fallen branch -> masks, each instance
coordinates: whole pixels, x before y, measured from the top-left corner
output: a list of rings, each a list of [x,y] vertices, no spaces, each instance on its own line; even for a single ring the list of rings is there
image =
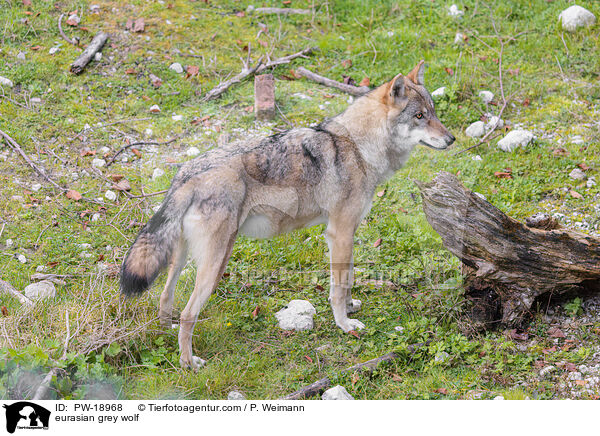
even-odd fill
[[[289,15],[296,14],[307,15],[311,15],[313,11],[308,9],[281,8],[266,7],[256,8],[250,6],[246,9],[248,13],[263,14],[268,14]]]
[[[280,399],[287,400],[297,400],[309,398],[319,394],[329,387],[331,386],[331,381],[327,376],[292,393]],[[352,366],[343,370],[342,373],[366,370],[372,372],[380,363],[392,361],[400,357],[397,353],[392,352],[381,356]],[[408,350],[413,353],[419,348],[429,345],[431,340],[428,341],[408,346]]]
[[[23,304],[30,306],[34,303],[26,296],[17,290],[9,283],[3,280],[0,280],[0,292],[6,293],[19,300]]]
[[[415,181],[421,192],[424,212],[429,223],[442,238],[444,246],[462,261],[465,288],[475,305],[473,314],[478,327],[487,327],[499,322],[509,326],[517,326],[521,324],[537,297],[545,293],[560,293],[573,289],[588,289],[600,291],[600,239],[568,229],[543,230],[531,227],[535,220],[530,220],[530,227],[508,216],[488,202],[463,186],[455,175],[442,171],[429,183]]]
[[[300,67],[295,71],[302,76],[308,79],[323,85],[343,91],[354,96],[361,96],[365,94],[371,90],[370,88],[365,86],[359,87],[351,85],[344,84],[317,74],[308,70],[304,67]]]
[[[88,46],[76,60],[71,64],[70,71],[75,74],[80,74],[95,55],[96,53],[100,51],[106,42],[108,38],[108,34],[101,31],[96,35]]]
[[[176,138],[171,139],[171,140],[163,142],[136,142],[128,144],[120,148],[111,159],[107,162],[106,167],[108,167],[113,164],[116,159],[121,153],[129,148],[141,145],[166,145],[176,141],[178,139]]]
[[[304,57],[318,49],[310,47],[294,54],[271,60],[265,63],[262,62],[262,56],[252,68],[249,67],[249,61],[246,61],[243,70],[239,74],[224,82],[219,84],[205,95],[204,102],[218,98],[232,86],[243,81],[252,75],[258,74],[268,69],[276,67],[276,66],[289,63],[296,58]]]
[[[79,39],[77,38],[69,39],[71,38],[67,37],[62,28],[62,27],[61,23],[64,16],[64,14],[61,14],[58,19],[58,26],[59,32],[62,38],[69,43],[73,45],[79,45]]]
[[[45,172],[30,159],[20,146],[14,139],[0,129],[0,134],[6,141],[9,147],[18,153],[26,162],[33,169],[56,188],[62,191],[66,190],[60,186],[49,177]]]

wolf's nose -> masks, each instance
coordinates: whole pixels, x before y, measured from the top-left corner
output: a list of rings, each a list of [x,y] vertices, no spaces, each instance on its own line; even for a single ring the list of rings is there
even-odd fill
[[[447,144],[450,145],[454,142],[456,138],[450,133],[449,133],[446,139]]]

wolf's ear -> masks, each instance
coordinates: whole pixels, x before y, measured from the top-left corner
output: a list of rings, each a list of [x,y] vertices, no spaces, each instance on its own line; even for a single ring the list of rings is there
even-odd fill
[[[405,77],[401,74],[399,74],[392,80],[389,93],[390,99],[393,102],[397,102],[405,97]]]
[[[424,71],[425,69],[424,64],[424,60],[421,60],[413,69],[407,76],[413,83],[423,86],[424,84]]]

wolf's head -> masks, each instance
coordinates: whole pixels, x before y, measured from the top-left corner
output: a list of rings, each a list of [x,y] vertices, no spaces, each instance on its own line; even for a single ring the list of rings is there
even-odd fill
[[[418,144],[424,145],[436,149],[445,149],[454,142],[455,138],[440,121],[436,114],[433,101],[430,94],[424,86],[424,61],[420,61],[416,67],[406,76],[400,74],[383,86],[385,93],[382,98],[387,107],[387,124],[390,138],[396,147],[404,149],[410,149]]]

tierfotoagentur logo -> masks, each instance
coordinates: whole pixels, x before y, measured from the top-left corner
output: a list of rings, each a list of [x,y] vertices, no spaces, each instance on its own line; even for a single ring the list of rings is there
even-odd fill
[[[6,428],[9,433],[14,433],[16,429],[48,429],[50,416],[51,412],[43,407],[31,402],[21,401],[23,402],[17,402],[10,405],[4,405],[6,417]]]

